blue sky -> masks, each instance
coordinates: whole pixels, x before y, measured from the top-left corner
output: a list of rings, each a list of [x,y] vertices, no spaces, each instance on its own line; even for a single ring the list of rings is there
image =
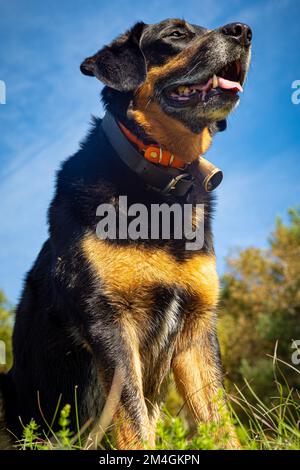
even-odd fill
[[[277,215],[285,216],[286,208],[299,204],[300,184],[299,174],[300,166],[300,105],[292,105],[291,98],[293,81],[300,78],[300,5],[298,0],[260,0],[252,1],[230,0],[140,1],[128,0],[54,0],[47,2],[32,0],[0,0],[0,79],[5,81],[7,89],[6,105],[0,105],[0,196],[1,214],[0,237],[0,287],[4,289],[10,301],[15,302],[20,294],[23,278],[47,236],[46,211],[53,194],[55,172],[61,162],[75,151],[88,129],[91,114],[103,116],[99,98],[100,84],[97,80],[81,75],[78,69],[82,59],[94,52],[138,20],[150,23],[170,17],[179,17],[212,29],[233,21],[244,21],[252,27],[254,35],[252,64],[240,106],[229,118],[227,131],[217,135],[207,157],[224,170],[224,181],[218,191],[218,202],[214,224],[214,230],[219,273],[224,271],[224,257],[235,249],[253,245],[264,247]]]

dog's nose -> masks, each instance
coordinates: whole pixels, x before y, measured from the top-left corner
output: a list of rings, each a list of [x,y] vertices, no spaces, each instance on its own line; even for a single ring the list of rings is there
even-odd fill
[[[242,23],[231,23],[226,25],[221,28],[221,33],[226,36],[233,38],[238,41],[241,45],[248,46],[251,44],[252,38],[252,31],[250,27],[246,24]]]

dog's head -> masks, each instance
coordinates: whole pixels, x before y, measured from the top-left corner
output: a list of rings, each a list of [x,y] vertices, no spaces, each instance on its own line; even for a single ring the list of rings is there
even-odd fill
[[[103,94],[105,103],[116,116],[130,126],[137,125],[149,139],[178,154],[187,162],[191,161],[209,146],[211,133],[226,128],[226,117],[239,102],[238,92],[242,90],[249,64],[252,34],[249,26],[241,23],[233,23],[214,30],[210,30],[176,19],[169,19],[160,23],[149,25],[138,23],[130,30],[81,64],[81,71],[87,75],[95,76],[106,85]]]

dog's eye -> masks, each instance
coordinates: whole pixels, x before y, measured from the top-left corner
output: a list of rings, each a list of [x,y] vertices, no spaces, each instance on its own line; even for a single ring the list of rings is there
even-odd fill
[[[177,38],[182,38],[186,36],[186,33],[176,30],[177,31],[173,31],[167,36]]]

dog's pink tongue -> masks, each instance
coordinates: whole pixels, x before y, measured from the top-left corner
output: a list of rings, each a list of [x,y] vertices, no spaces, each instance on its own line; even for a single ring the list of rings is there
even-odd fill
[[[218,86],[223,89],[237,90],[238,91],[243,92],[243,89],[240,83],[238,82],[228,80],[221,77],[218,77]]]

